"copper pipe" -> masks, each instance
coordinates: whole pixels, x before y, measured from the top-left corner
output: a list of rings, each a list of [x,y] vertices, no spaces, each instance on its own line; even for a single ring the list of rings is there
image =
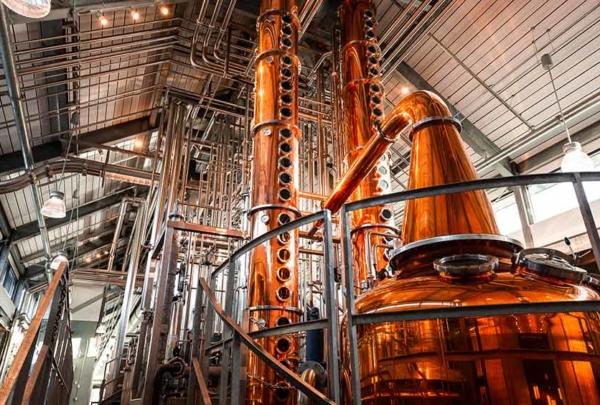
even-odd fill
[[[259,17],[257,21],[258,37],[258,48],[255,60],[255,91],[253,141],[251,232],[253,238],[292,220],[298,215],[298,177],[299,169],[298,152],[300,133],[297,94],[298,90],[299,60],[297,56],[297,45],[299,24],[296,0],[261,0]],[[250,258],[247,317],[251,331],[299,321],[298,294],[298,231],[285,234],[255,249]],[[247,366],[248,378],[246,399],[248,404],[294,403],[296,396],[291,386],[255,356],[250,353]],[[267,351],[293,370],[299,362],[298,343],[295,337],[280,336],[260,339],[260,343]]]

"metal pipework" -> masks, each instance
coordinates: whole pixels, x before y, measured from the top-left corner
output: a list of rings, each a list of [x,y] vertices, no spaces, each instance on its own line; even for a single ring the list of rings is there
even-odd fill
[[[31,141],[27,127],[22,96],[15,67],[15,60],[11,43],[7,11],[4,5],[0,5],[0,23],[2,27],[0,31],[0,51],[7,87],[15,118],[15,126],[21,148],[26,172],[29,173],[33,170],[34,162],[31,145]],[[31,189],[34,205],[43,246],[48,260],[52,254],[45,219],[41,212],[43,202],[35,181],[31,185]]]
[[[122,228],[129,204],[140,204],[144,202],[144,199],[140,198],[126,197],[121,202],[119,214],[113,237],[109,254],[109,258],[106,271],[111,271],[113,266],[116,255],[117,248]]]
[[[298,157],[299,139],[297,94],[299,70],[297,47],[299,23],[296,1],[272,0],[261,0],[259,17],[257,21],[258,39],[258,48],[255,60],[255,104],[253,136],[252,206],[250,210],[252,239],[257,237],[296,218],[300,214],[297,207],[299,162]],[[301,310],[298,306],[298,231],[287,233],[256,248],[251,254],[248,287],[248,300],[247,317],[250,321],[249,330],[254,331],[262,327],[270,327],[298,322]],[[278,376],[254,355],[248,357],[248,379],[246,399],[250,404],[279,403],[292,403],[295,397],[289,384]],[[290,369],[294,370],[299,360],[297,338],[283,336],[278,338],[262,338],[262,346]]]

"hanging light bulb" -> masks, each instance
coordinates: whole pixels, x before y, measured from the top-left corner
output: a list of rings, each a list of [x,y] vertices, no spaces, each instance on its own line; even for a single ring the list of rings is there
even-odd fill
[[[108,24],[108,20],[102,13],[98,12],[97,17],[99,22],[102,27],[106,27]]]
[[[42,207],[41,212],[45,217],[52,218],[66,218],[66,208],[64,198],[64,194],[59,191],[52,191],[48,200],[46,200]]]
[[[2,0],[1,2],[6,6],[16,13],[26,17],[33,18],[42,18],[48,15],[51,9],[51,0]]]
[[[160,13],[164,16],[168,16],[170,12],[170,10],[168,6],[164,5],[163,4],[160,8]]]
[[[139,20],[140,16],[140,13],[136,10],[132,10],[131,12],[131,16],[133,20],[134,21],[135,21]]]
[[[50,264],[50,269],[54,270],[58,270],[58,269],[62,263],[66,264],[67,266],[69,262],[67,255],[64,251],[59,251],[53,258]]]
[[[579,142],[571,142],[564,145],[563,148],[564,156],[561,163],[561,172],[574,172],[593,171],[595,167],[594,163],[589,155],[584,152]]]
[[[572,141],[569,130],[562,108],[555,84],[552,72],[553,61],[552,60],[551,55],[546,53],[541,56],[541,63],[544,69],[545,69],[549,72],[550,80],[560,115],[565,131],[568,143],[563,146],[563,150],[564,156],[561,163],[561,172],[573,172],[590,171],[594,170],[594,163],[590,157],[583,151],[580,143]]]

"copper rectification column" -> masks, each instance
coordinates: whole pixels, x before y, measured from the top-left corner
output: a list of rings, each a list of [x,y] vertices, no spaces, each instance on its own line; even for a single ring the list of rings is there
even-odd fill
[[[342,25],[341,55],[342,99],[344,104],[343,121],[348,153],[345,158],[346,165],[350,168],[364,153],[371,140],[379,136],[377,128],[381,123],[383,112],[383,88],[380,77],[380,67],[381,53],[375,33],[376,22],[374,6],[370,0],[345,0],[339,12]],[[354,261],[356,271],[355,286],[363,289],[371,284],[372,279],[387,267],[386,251],[380,247],[387,245],[397,233],[393,220],[392,210],[388,207],[374,207],[354,212],[352,216]],[[363,179],[350,197],[351,202],[375,196],[389,191],[390,186],[389,163],[385,153],[379,153],[378,162],[372,162],[371,169],[362,173]],[[388,233],[390,237],[380,236]]]
[[[299,62],[297,55],[297,43],[299,23],[295,0],[261,0],[259,17],[257,21],[258,45],[255,68],[256,75],[253,138],[252,208],[250,212],[253,239],[279,226],[287,223],[299,216],[297,205],[299,136],[297,97]],[[247,317],[250,331],[298,322],[301,310],[298,306],[298,232],[286,233],[254,250],[250,263]],[[254,356],[250,354],[248,362],[247,404],[292,403],[296,395],[294,389]],[[299,364],[297,339],[287,336],[262,338],[259,343],[292,370]]]

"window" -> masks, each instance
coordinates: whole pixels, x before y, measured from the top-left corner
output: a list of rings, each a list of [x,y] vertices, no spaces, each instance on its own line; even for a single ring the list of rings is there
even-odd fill
[[[493,209],[495,213],[496,221],[501,234],[506,235],[511,234],[520,230],[521,230],[521,224],[514,194],[511,194],[493,203]]]
[[[13,295],[16,290],[16,285],[17,279],[16,277],[10,269],[9,268],[4,279],[3,285],[9,296],[13,297]]]

